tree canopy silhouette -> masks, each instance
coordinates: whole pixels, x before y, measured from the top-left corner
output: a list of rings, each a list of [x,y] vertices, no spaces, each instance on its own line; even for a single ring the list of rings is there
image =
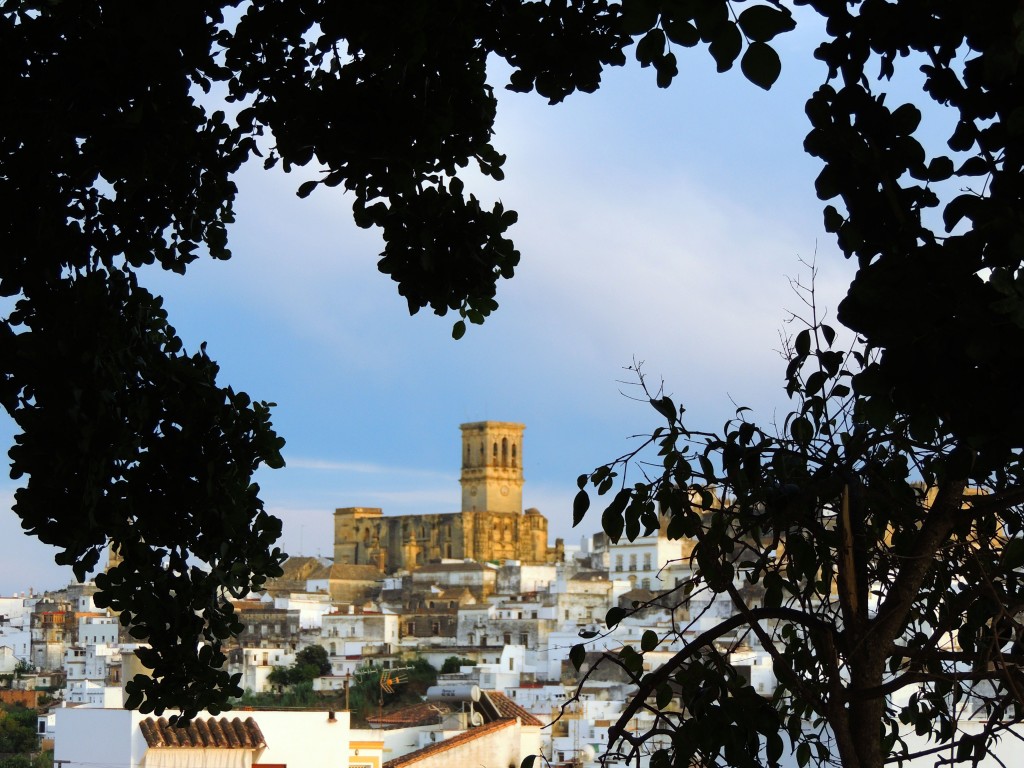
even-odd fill
[[[321,0],[184,0],[171,6],[110,0],[1,0],[0,10],[0,154],[1,241],[0,292],[10,299],[0,330],[0,398],[19,429],[10,452],[12,477],[23,480],[14,505],[26,531],[59,548],[58,558],[82,577],[110,544],[122,562],[98,580],[98,602],[113,607],[152,648],[139,656],[154,672],[129,684],[133,706],[217,709],[238,693],[237,682],[221,671],[220,641],[240,628],[226,595],[243,593],[280,572],[279,522],[265,512],[251,473],[260,465],[281,466],[282,439],[271,428],[269,405],[223,385],[205,349],[187,352],[157,298],[139,284],[138,269],[151,263],[181,273],[200,255],[227,259],[237,170],[254,156],[286,170],[314,164],[320,176],[299,186],[300,197],[322,184],[351,192],[356,224],[380,229],[385,244],[377,266],[394,280],[412,311],[456,312],[455,337],[494,311],[498,279],[512,277],[520,257],[508,235],[517,214],[468,193],[460,175],[467,166],[500,180],[504,158],[492,143],[496,98],[486,64],[495,55],[511,65],[508,87],[558,102],[575,92],[597,91],[604,67],[624,65],[629,53],[666,88],[678,72],[682,48],[706,48],[721,72],[736,64],[755,86],[770,88],[783,65],[771,42],[796,26],[792,12],[777,3],[721,0],[529,1],[499,0],[328,2]],[[1024,352],[1021,187],[1021,13],[1015,1],[994,0],[981,12],[955,0],[809,0],[795,3],[825,18],[824,37],[814,54],[828,65],[828,79],[807,102],[806,151],[824,161],[816,185],[827,228],[859,267],[838,318],[865,340],[862,365],[847,369],[858,422],[885,433],[904,423],[914,443],[941,449],[943,478],[1012,487],[1024,434],[1024,408],[1017,392]],[[907,66],[921,70],[928,109],[887,103],[885,81]],[[935,110],[953,117],[947,147],[936,153],[918,139],[921,120]],[[809,404],[842,365],[830,356],[821,376],[791,386]],[[798,336],[797,361],[813,356]],[[810,429],[823,418],[811,404]],[[212,107],[221,95],[231,108]]]

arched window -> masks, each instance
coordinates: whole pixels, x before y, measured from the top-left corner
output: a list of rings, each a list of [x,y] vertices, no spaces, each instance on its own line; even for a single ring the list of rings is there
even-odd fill
[[[493,446],[492,455],[492,464],[497,466],[498,460],[498,443],[494,442]]]
[[[508,466],[508,438],[502,438],[501,463],[502,468]]]
[[[511,464],[512,468],[517,468],[517,446],[513,442],[511,450]]]

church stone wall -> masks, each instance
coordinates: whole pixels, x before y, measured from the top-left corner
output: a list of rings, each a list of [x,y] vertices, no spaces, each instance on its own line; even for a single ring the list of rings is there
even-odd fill
[[[338,508],[334,514],[335,530],[334,561],[336,565],[372,565],[382,574],[415,568],[444,559],[468,559],[499,562],[510,559],[529,564],[543,563],[548,561],[547,520],[537,509],[522,510],[522,438],[524,426],[516,423],[487,421],[462,425],[462,469],[463,507],[462,512],[418,515],[385,516],[380,508],[360,507]]]
[[[412,570],[420,566],[445,559],[468,559],[498,562],[511,559],[531,564],[547,562],[547,520],[534,510],[527,514],[492,512],[470,512],[398,516],[366,515],[366,508],[341,508],[335,511],[335,563],[346,565],[373,565],[382,573],[393,573],[399,570]]]

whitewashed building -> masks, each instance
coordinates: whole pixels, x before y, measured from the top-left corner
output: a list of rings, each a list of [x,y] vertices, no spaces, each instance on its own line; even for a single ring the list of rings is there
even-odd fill
[[[294,712],[270,711],[231,713],[223,717],[197,717],[187,730],[169,729],[166,719],[122,709],[65,708],[56,710],[54,761],[64,768],[95,768],[99,766],[117,766],[121,768],[254,768],[270,765],[288,768],[349,768],[349,716],[347,712]]]

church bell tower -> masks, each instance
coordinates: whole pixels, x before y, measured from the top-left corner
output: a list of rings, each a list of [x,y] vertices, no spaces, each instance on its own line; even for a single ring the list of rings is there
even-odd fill
[[[462,511],[522,512],[522,488],[524,480],[522,469],[522,441],[525,425],[511,422],[483,421],[459,425],[462,432],[462,464],[460,482],[462,489]]]

